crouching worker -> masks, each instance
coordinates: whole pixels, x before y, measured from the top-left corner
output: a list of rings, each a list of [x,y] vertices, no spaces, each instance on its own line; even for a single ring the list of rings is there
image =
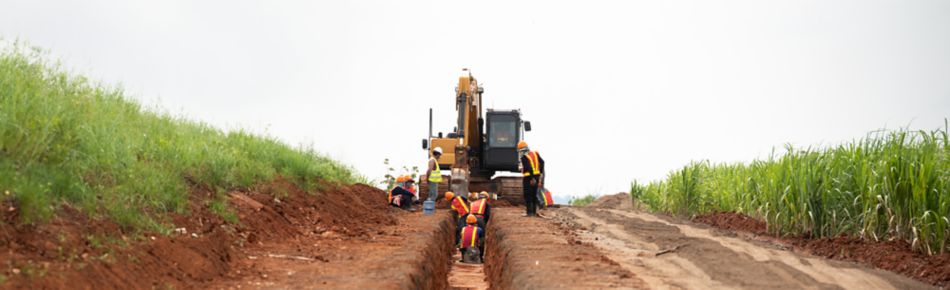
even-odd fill
[[[484,191],[476,195],[477,200],[472,201],[470,206],[470,210],[471,214],[475,215],[477,219],[477,225],[480,227],[485,228],[490,218],[490,214],[491,210],[489,202],[489,194]]]
[[[466,218],[467,225],[460,230],[461,240],[459,244],[459,248],[462,258],[461,262],[466,263],[483,263],[484,243],[485,232],[483,228],[477,225],[477,219],[475,215],[469,214]]]
[[[412,210],[412,200],[414,196],[412,189],[412,185],[413,181],[411,177],[407,176],[400,176],[396,178],[396,183],[392,190],[390,190],[388,197],[389,203],[391,206],[398,207],[405,210]]]
[[[453,213],[453,217],[457,222],[457,228],[463,228],[466,223],[466,217],[470,212],[469,203],[467,199],[461,194],[457,195],[450,191],[445,193],[445,200],[449,202],[451,209]],[[456,244],[459,244],[460,235],[458,232],[456,235]]]

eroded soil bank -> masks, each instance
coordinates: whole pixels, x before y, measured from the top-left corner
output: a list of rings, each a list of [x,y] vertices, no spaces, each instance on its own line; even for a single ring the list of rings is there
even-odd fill
[[[113,223],[95,219],[68,207],[61,209],[52,221],[35,226],[18,225],[16,205],[4,203],[0,231],[0,289],[142,289],[165,288],[188,289],[225,288],[360,288],[401,289],[414,288],[445,289],[453,231],[448,214],[429,216],[393,209],[385,205],[385,193],[370,186],[358,185],[337,187],[329,186],[310,195],[287,182],[278,181],[257,188],[250,192],[233,192],[228,194],[241,223],[231,224],[210,211],[209,202],[214,196],[209,190],[193,189],[189,215],[174,216],[168,222],[174,224],[175,232],[167,236],[151,233],[127,233]]]

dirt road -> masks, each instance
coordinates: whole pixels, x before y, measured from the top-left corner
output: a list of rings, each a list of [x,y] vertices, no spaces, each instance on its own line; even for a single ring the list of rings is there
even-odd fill
[[[649,289],[932,289],[933,287],[903,276],[854,264],[801,255],[760,242],[750,241],[720,233],[711,229],[686,222],[677,221],[630,209],[584,207],[548,210],[548,214],[554,222],[571,229],[573,235],[584,244],[593,246],[624,269],[635,274]]]

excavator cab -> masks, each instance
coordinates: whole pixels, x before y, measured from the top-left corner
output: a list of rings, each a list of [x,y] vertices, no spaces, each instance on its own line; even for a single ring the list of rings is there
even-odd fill
[[[482,158],[482,170],[498,171],[519,172],[519,161],[517,149],[517,143],[523,139],[524,129],[529,130],[530,123],[522,121],[520,111],[516,110],[496,110],[488,109],[486,116],[485,137]]]

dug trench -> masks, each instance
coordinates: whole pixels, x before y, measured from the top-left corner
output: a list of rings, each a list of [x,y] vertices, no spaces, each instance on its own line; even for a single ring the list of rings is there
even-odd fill
[[[0,230],[0,289],[224,289],[271,288],[446,289],[455,229],[446,210],[431,216],[407,212],[385,206],[385,192],[367,185],[327,186],[314,192],[305,192],[289,182],[279,180],[245,192],[232,192],[227,195],[239,222],[232,223],[211,212],[208,205],[215,195],[210,191],[194,188],[189,213],[172,216],[167,222],[175,226],[171,234],[127,232],[114,223],[96,218],[66,206],[50,222],[34,225],[19,224],[16,205],[5,202]]]

